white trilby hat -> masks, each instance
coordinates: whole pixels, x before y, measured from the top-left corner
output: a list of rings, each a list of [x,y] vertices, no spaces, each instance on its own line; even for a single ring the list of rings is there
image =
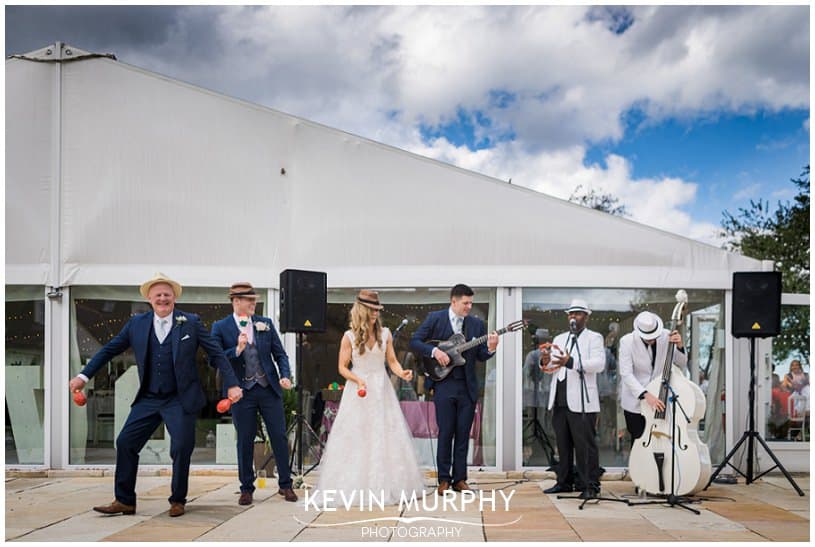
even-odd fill
[[[565,311],[566,313],[575,312],[583,312],[590,316],[592,313],[586,301],[582,299],[573,299],[569,307]]]
[[[634,331],[644,340],[653,340],[661,335],[663,328],[663,322],[660,317],[653,313],[648,311],[644,311],[637,315],[634,321]]]

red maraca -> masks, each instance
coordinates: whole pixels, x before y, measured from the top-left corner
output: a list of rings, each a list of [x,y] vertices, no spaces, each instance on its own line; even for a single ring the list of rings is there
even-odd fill
[[[87,398],[81,390],[76,390],[73,394],[73,399],[74,403],[78,406],[84,406],[87,402]]]
[[[364,398],[367,394],[365,388],[359,388],[357,393],[359,397],[363,397]]]
[[[222,414],[230,410],[232,403],[231,399],[226,398],[219,401],[216,406],[217,411]]]

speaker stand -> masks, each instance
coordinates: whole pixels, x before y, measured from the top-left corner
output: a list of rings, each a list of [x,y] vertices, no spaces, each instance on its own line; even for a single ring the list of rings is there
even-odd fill
[[[778,467],[799,495],[804,497],[804,493],[781,463],[761,436],[755,429],[755,392],[756,376],[755,353],[755,337],[750,337],[750,372],[749,401],[749,429],[744,432],[740,439],[713,473],[705,489],[709,487],[724,467],[728,465],[745,478],[748,485]],[[759,442],[774,462],[774,466],[757,475],[754,474],[754,463],[755,439]],[[747,465],[746,474],[730,462],[737,451],[746,440],[747,442]]]

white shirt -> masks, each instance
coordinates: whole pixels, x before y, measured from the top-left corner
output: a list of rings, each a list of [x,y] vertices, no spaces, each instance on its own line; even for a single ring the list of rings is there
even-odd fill
[[[160,343],[163,343],[166,337],[169,333],[172,328],[172,322],[173,316],[172,312],[166,316],[161,318],[156,314],[154,312],[154,317],[153,324],[155,333]],[[163,335],[162,333],[161,322],[164,321],[165,323],[163,330]]]
[[[253,344],[254,336],[254,330],[252,326],[252,317],[247,315],[247,325],[241,328],[239,316],[235,313],[233,313],[233,317],[239,329],[239,331],[246,334],[248,339],[248,344]]]
[[[455,319],[457,317],[461,319],[461,325],[460,323],[461,331],[458,332],[463,332],[463,325],[464,317],[456,315],[453,311],[452,308],[448,308],[448,315],[452,329],[453,328],[454,334],[456,330],[456,326]]]

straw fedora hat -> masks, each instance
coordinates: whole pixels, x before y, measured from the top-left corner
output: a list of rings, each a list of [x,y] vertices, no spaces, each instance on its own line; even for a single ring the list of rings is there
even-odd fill
[[[140,293],[144,298],[148,298],[148,294],[151,287],[156,284],[162,283],[170,285],[172,288],[176,298],[180,297],[182,293],[182,286],[177,282],[171,279],[161,272],[157,272],[154,277],[143,283],[140,288]]]
[[[383,310],[385,308],[380,303],[378,293],[377,291],[362,289],[364,290],[360,290],[356,299],[358,303],[371,309],[379,310]]]

